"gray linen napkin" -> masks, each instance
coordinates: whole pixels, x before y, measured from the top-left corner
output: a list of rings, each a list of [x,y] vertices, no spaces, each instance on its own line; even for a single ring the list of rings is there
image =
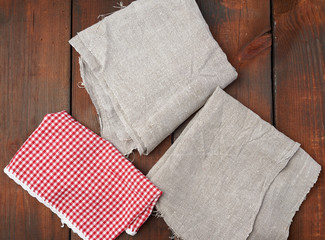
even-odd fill
[[[317,179],[321,167],[294,142],[222,90],[218,87],[203,107],[185,129],[182,134],[148,174],[148,178],[164,192],[156,207],[168,225],[174,231],[175,235],[187,240],[202,239],[220,239],[224,240],[251,239],[286,239],[291,219],[306,195]]]
[[[253,231],[250,233],[249,240],[259,240],[263,239],[268,240],[280,240],[287,239],[289,235],[289,228],[296,211],[298,211],[300,206],[311,188],[317,180],[320,171],[320,167],[303,149],[299,148],[299,149],[287,165],[274,180],[266,194],[263,203],[255,221]]]
[[[237,73],[228,61],[226,56],[212,36],[207,25],[200,12],[195,0],[139,0],[133,2],[128,6],[112,14],[96,24],[80,32],[68,42],[80,53],[80,69],[84,84],[95,106],[100,117],[101,127],[101,135],[115,145],[124,154],[128,154],[135,148],[142,154],[149,154],[157,145],[194,112],[202,106],[217,86],[224,88],[237,77]]]

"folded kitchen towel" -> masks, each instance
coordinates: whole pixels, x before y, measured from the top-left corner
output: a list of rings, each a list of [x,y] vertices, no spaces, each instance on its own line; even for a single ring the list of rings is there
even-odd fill
[[[227,94],[218,87],[207,102],[185,129],[181,135],[148,174],[148,178],[165,193],[157,204],[157,208],[166,222],[176,235],[185,240],[204,239],[226,240],[261,239],[286,239],[288,235],[288,229],[293,216],[299,207],[309,190],[316,181],[321,167],[306,153],[301,149],[299,144],[291,140],[257,115]]]
[[[85,127],[72,118],[66,111],[57,113],[46,115],[44,119],[40,125],[27,140],[15,155],[4,171],[11,178],[61,218],[62,223],[66,224],[83,239],[105,240],[114,239],[125,230],[129,234],[133,236],[150,215],[155,204],[162,192],[157,188],[118,151],[114,146]]]
[[[214,39],[194,0],[139,0],[133,2],[128,6],[110,15],[94,25],[80,32],[69,42],[80,54],[80,69],[84,84],[99,114],[101,126],[101,136],[114,144],[123,154],[127,154],[136,149],[142,154],[149,154],[157,145],[194,112],[202,106],[217,86],[224,88],[237,77],[237,73],[228,61],[226,56]]]

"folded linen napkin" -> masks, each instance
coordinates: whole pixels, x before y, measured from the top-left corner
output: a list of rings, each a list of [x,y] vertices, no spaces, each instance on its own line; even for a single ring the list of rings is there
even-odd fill
[[[67,225],[83,239],[100,239],[104,240],[115,239],[121,232],[125,231],[133,236],[150,215],[155,204],[162,192],[157,188],[138,170],[112,145],[76,121],[65,111],[46,115],[44,119],[40,125],[27,140],[15,155],[4,171],[11,178],[61,218],[62,223]]]
[[[150,180],[164,192],[164,196],[157,202],[157,208],[166,222],[176,235],[185,240],[204,239],[240,240],[247,239],[286,239],[288,235],[288,229],[294,214],[317,179],[320,171],[320,166],[294,142],[222,90],[218,87],[207,102],[185,129],[181,135],[147,175]]]
[[[97,110],[101,124],[101,136],[111,142],[124,154],[130,153],[133,149],[137,149],[140,154],[149,154],[157,145],[194,112],[202,106],[217,86],[224,88],[237,77],[237,73],[228,61],[226,56],[212,36],[207,25],[200,12],[195,0],[139,0],[133,2],[128,6],[112,14],[96,24],[80,32],[68,42],[80,53],[80,69],[84,84]]]

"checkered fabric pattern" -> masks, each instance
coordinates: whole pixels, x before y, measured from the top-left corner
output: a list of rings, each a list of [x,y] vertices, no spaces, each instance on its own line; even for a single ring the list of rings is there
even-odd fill
[[[125,230],[130,234],[135,234],[151,213],[155,204],[162,192],[156,187],[138,170],[110,143],[100,137],[73,119],[66,111],[46,115],[40,126],[36,129],[19,150],[5,169],[6,174],[13,179],[31,194],[48,207],[61,218],[62,222],[66,224],[82,238],[101,240],[114,239]]]

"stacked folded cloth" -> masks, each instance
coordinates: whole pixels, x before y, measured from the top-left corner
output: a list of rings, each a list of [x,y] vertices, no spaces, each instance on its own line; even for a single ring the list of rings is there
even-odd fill
[[[111,144],[76,121],[66,112],[60,112],[46,115],[43,121],[18,151],[4,171],[11,178],[61,218],[62,223],[67,225],[83,239],[104,240],[114,239],[124,231],[133,236],[150,215],[155,204],[162,192],[157,188],[128,160]]]
[[[148,174],[148,178],[165,193],[157,203],[157,208],[170,228],[174,231],[175,235],[187,240],[216,239],[249,240],[274,239],[287,239],[291,220],[311,188],[317,180],[321,168],[298,144],[287,137],[247,108],[227,94],[218,87],[207,102],[185,129],[180,136]]]
[[[133,149],[137,149],[140,154],[149,154],[160,142],[174,131],[181,123],[202,106],[217,86],[224,88],[237,77],[236,71],[227,60],[226,56],[212,36],[210,31],[200,12],[195,0],[139,0],[107,17],[98,23],[80,32],[69,42],[80,54],[80,69],[84,84],[97,110],[101,125],[101,136],[111,142],[124,154],[129,154]]]

